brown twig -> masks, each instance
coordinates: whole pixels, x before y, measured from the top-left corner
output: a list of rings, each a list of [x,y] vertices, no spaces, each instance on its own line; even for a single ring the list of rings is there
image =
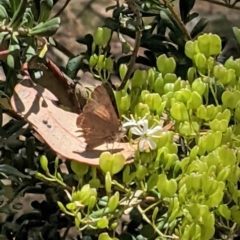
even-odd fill
[[[162,0],[167,7],[170,11],[177,22],[182,31],[185,35],[187,39],[187,40],[191,40],[191,37],[188,32],[184,24],[177,14],[176,13],[173,8],[169,3],[168,0]]]
[[[125,86],[133,71],[134,66],[137,56],[138,50],[140,46],[141,34],[141,14],[139,8],[140,7],[136,4],[135,0],[126,0],[126,2],[130,8],[136,16],[136,21],[137,25],[135,39],[135,46],[133,51],[128,65],[128,69],[126,74],[118,89],[118,90],[122,90]]]
[[[51,45],[51,47],[53,47],[60,51],[61,53],[65,54],[68,58],[72,58],[76,56],[69,50],[64,46],[57,40],[54,38],[53,37],[55,44],[56,45]]]
[[[225,4],[225,3],[213,0],[200,0],[203,1],[208,2],[218,5],[226,7],[232,9],[240,10],[240,7],[236,7],[235,4],[231,5],[229,4]]]
[[[65,4],[64,4],[60,10],[55,14],[53,18],[58,17],[64,10],[70,2],[72,0],[66,0]]]

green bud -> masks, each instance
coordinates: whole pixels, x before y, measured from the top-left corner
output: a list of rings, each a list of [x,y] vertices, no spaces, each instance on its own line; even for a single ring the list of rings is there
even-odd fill
[[[79,179],[83,178],[84,175],[88,172],[89,168],[89,166],[85,164],[80,163],[76,161],[71,161],[71,168],[73,172],[77,175]]]
[[[98,58],[97,65],[96,66],[98,70],[102,70],[104,67],[105,60],[105,56],[103,55],[99,55]]]
[[[147,166],[139,165],[138,165],[136,173],[136,177],[139,181],[143,181],[148,172],[148,171],[146,167]]]
[[[164,92],[165,94],[170,92],[174,92],[174,83],[166,83],[164,86]]]
[[[196,68],[194,67],[190,67],[187,72],[187,78],[190,83],[192,83],[194,81],[196,73]]]
[[[168,180],[165,174],[160,174],[158,177],[158,181],[157,186],[159,193],[162,195],[164,192],[168,182]]]
[[[205,69],[207,65],[207,60],[204,54],[201,53],[197,53],[194,57],[194,61],[196,65],[196,67],[200,70]]]
[[[126,64],[121,64],[119,67],[119,69],[120,79],[123,80],[126,74],[128,69]]]
[[[160,94],[160,95],[164,93],[164,81],[161,75],[159,75],[155,81],[154,86],[154,90],[155,92]]]
[[[139,103],[135,106],[134,110],[134,114],[135,113],[137,117],[143,117],[150,113],[150,110],[148,105],[147,104]]]
[[[91,211],[94,207],[96,203],[97,199],[96,200],[96,196],[90,196],[88,206],[89,211]]]
[[[48,164],[48,160],[46,156],[44,155],[43,154],[40,158],[40,164],[43,170],[47,173],[49,173]]]
[[[108,207],[110,212],[114,212],[117,207],[119,203],[119,192],[115,192],[115,194],[111,197],[110,198],[108,203]]]
[[[137,69],[134,73],[134,74],[131,80],[132,84],[132,88],[137,87],[135,88],[139,87],[143,87],[141,86],[144,85],[146,83],[147,79],[147,71],[145,70],[139,70]]]
[[[240,97],[240,92],[236,90],[234,92],[226,90],[227,91],[224,91],[221,98],[222,98],[223,105],[227,108],[230,108],[228,109],[232,110],[236,107],[237,107]]]
[[[169,83],[173,83],[174,84],[177,80],[178,79],[176,75],[177,74],[168,73],[164,76],[164,80],[165,84]]]
[[[168,73],[172,73],[174,72],[176,67],[176,63],[173,57],[168,58],[165,54],[160,55],[157,59],[157,67],[160,72],[165,76]]]
[[[104,62],[104,69],[105,69],[110,72],[113,70],[113,60],[110,58],[106,58]]]
[[[103,229],[108,227],[108,223],[109,223],[108,219],[105,217],[103,217],[97,221],[97,228],[99,229]],[[105,240],[105,238],[101,238],[104,239]]]
[[[72,203],[68,203],[66,206],[66,207],[69,211],[74,212],[76,210],[77,206],[75,202],[70,202]]]
[[[202,82],[201,78],[199,78],[195,79],[192,83],[192,87],[191,85],[192,91],[194,91],[199,92],[197,93],[201,96],[203,96],[204,93],[206,89],[206,84]]]
[[[93,40],[96,45],[103,46],[103,33],[104,35],[103,30],[103,28],[99,27],[98,27],[94,33],[93,36]]]
[[[240,75],[240,64],[237,60],[233,60],[233,59],[232,55],[224,64],[224,66],[228,69],[234,69],[235,71],[236,77],[239,77]]]
[[[99,235],[98,240],[112,240],[112,238],[108,235],[109,234],[105,232],[100,234]]]
[[[223,181],[223,182],[227,180],[227,179],[231,173],[231,169],[232,170],[230,166],[228,166],[224,168],[218,173],[216,180],[219,181]]]
[[[119,223],[117,222],[113,222],[110,227],[110,229],[115,230],[116,230],[117,227]]]
[[[156,73],[154,69],[152,68],[151,67],[148,71],[148,83],[150,87],[150,89],[154,89],[155,82],[156,78]]]
[[[195,54],[199,52],[199,51],[197,43],[199,41],[187,41],[185,45],[185,54],[188,58],[193,59]]]
[[[191,94],[191,96],[187,103],[187,107],[188,109],[192,109],[197,110],[200,106],[201,104],[202,106],[202,97],[197,93],[199,92],[193,91]]]
[[[158,176],[155,172],[155,174],[152,174],[149,178],[147,182],[147,190],[149,191],[153,189],[157,184],[158,180]]]
[[[179,102],[187,103],[191,97],[192,93],[189,89],[182,89],[182,90],[174,92],[173,97]]]
[[[158,212],[159,212],[159,208],[157,207],[155,207],[153,212],[152,217],[153,222],[156,220]]]
[[[95,54],[91,55],[91,56],[89,60],[89,67],[92,68],[97,64],[98,60],[98,56]]]
[[[112,181],[112,180],[110,172],[107,172],[105,176],[105,188],[108,195],[111,191]]]
[[[211,56],[212,55],[216,55],[220,54],[222,45],[220,37],[215,34],[211,34],[211,33],[209,34],[204,34],[198,37],[198,47],[201,53],[202,53],[207,57]]]
[[[151,111],[157,110],[162,102],[160,95],[156,93],[151,93],[153,94],[148,94],[145,96],[145,100],[144,98],[146,105],[147,103]]]
[[[58,172],[57,171],[56,176],[62,183],[63,181],[63,179],[60,173]]]
[[[207,67],[208,65],[208,71],[212,71],[215,64],[215,59],[213,57],[209,57],[208,60]]]
[[[170,110],[171,116],[177,121],[188,121],[189,118],[186,106],[182,103],[181,102],[177,102],[173,104]]]
[[[100,155],[99,160],[99,164],[102,171],[106,173],[108,172],[112,175],[116,174],[117,173],[122,170],[126,161],[125,157],[120,153],[113,154],[113,155],[108,152],[104,152]]]
[[[77,215],[74,220],[75,221],[75,225],[76,229],[79,229],[80,228],[81,220],[81,213],[79,212],[78,211]]]
[[[58,206],[62,212],[67,213],[67,210],[64,206],[60,201],[57,201]]]
[[[108,43],[111,37],[112,32],[111,29],[107,28],[108,27],[103,27],[102,30],[102,44],[104,48]]]
[[[129,110],[131,103],[131,99],[130,95],[127,94],[121,98],[120,104],[120,108],[121,112],[125,112]]]
[[[214,56],[219,54],[221,53],[222,45],[221,39],[218,35],[214,34],[210,34],[210,42],[209,53],[210,55],[214,55]]]
[[[56,169],[58,169],[59,165],[59,158],[57,157],[55,158],[54,167]]]
[[[219,205],[217,210],[219,214],[227,220],[227,221],[231,219],[231,212],[227,205],[226,204],[223,204]]]

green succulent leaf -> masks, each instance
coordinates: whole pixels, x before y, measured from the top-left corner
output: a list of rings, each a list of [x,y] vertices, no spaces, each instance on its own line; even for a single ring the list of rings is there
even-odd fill
[[[49,18],[52,8],[53,4],[53,0],[41,0],[40,3],[40,13],[38,21],[38,23],[42,22],[46,22]]]
[[[43,22],[40,23],[36,26],[29,30],[29,34],[34,35],[46,37],[52,36],[58,29],[60,25],[60,18],[58,17],[51,19],[43,23]]]

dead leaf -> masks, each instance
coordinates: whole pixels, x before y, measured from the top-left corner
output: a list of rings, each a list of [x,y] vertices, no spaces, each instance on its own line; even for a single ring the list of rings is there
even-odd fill
[[[14,93],[11,99],[11,104],[14,111],[23,117],[32,125],[35,130],[56,153],[62,157],[91,165],[99,165],[99,157],[102,152],[107,150],[106,147],[106,143],[92,150],[85,150],[86,144],[83,137],[77,137],[80,135],[79,130],[76,125],[77,114],[63,110],[54,104],[54,99],[56,99],[53,94],[39,85],[34,84],[28,80],[24,80],[15,86]],[[108,144],[109,151],[113,153],[120,152],[124,155],[126,159],[132,158],[134,150],[128,143],[120,143],[118,142],[113,144]]]

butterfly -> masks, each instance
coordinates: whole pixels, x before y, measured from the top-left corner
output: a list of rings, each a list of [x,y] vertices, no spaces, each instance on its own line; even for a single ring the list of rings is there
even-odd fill
[[[125,132],[124,131],[121,126],[121,122],[118,118],[107,91],[101,84],[95,88],[83,109],[82,113],[77,117],[76,123],[77,127],[81,128],[82,134],[87,144],[86,149],[92,149],[102,144],[107,143],[111,143],[121,138]]]

